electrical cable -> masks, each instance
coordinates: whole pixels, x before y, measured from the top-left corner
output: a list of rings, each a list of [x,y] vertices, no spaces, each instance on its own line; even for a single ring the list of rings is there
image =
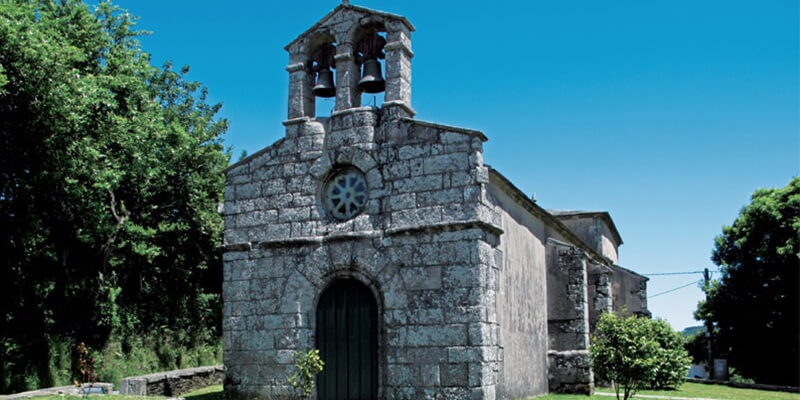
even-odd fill
[[[697,273],[701,274],[705,271],[699,271],[679,272],[660,273],[644,274],[642,275],[647,276],[655,276],[674,275],[682,275],[697,274]]]
[[[705,272],[702,270],[698,271],[676,272],[655,273],[645,274],[641,274],[644,276],[658,276],[679,275],[704,274],[703,273]],[[713,270],[709,269],[709,273],[717,273],[722,272],[719,270]]]
[[[703,281],[703,279],[702,279],[675,288],[649,296],[648,295],[648,299],[653,298],[658,296],[676,291],[690,286],[699,283]]]

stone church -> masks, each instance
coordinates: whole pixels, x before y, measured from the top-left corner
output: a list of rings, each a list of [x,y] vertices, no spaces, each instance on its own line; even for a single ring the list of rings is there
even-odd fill
[[[228,168],[224,208],[224,335],[225,391],[226,399],[289,398],[296,394],[286,378],[295,373],[295,352],[318,348],[325,365],[313,397],[320,399],[510,399],[556,392],[592,392],[593,377],[588,358],[589,334],[600,313],[625,307],[632,312],[647,314],[645,277],[618,266],[618,247],[623,242],[608,212],[543,210],[498,171],[484,163],[483,144],[488,138],[480,131],[416,120],[412,102],[412,23],[400,16],[343,3],[285,47],[289,54],[289,103],[284,138]],[[329,117],[315,116],[316,97],[335,97],[335,108]],[[382,93],[385,100],[380,107],[361,105],[362,93]]]

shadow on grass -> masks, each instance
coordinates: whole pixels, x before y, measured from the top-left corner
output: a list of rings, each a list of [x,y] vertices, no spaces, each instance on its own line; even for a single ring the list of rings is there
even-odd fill
[[[185,396],[183,397],[187,400],[221,400],[223,399],[223,395],[221,391],[219,392],[214,392],[208,393],[189,396]]]

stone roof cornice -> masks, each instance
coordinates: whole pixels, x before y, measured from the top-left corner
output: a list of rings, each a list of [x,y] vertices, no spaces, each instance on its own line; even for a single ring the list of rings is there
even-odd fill
[[[613,261],[599,253],[583,241],[562,222],[544,209],[539,206],[530,199],[519,189],[498,171],[488,165],[490,174],[490,181],[496,185],[527,211],[541,220],[549,227],[553,229],[564,237],[569,242],[587,253],[590,258],[605,265],[613,265]]]
[[[326,15],[311,27],[305,31],[283,48],[289,52],[290,47],[303,39],[310,34],[316,31],[335,15],[345,9],[370,15],[375,15],[400,21],[412,32],[414,32],[415,28],[407,18],[403,16],[382,11],[374,10],[364,7],[342,3]]]

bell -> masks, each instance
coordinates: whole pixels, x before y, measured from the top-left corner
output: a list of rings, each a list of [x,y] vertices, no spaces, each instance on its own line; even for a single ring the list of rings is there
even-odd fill
[[[362,92],[369,93],[377,93],[385,91],[385,81],[382,76],[380,62],[376,59],[368,59],[363,64],[363,72],[362,77],[357,86]]]
[[[334,83],[333,74],[329,68],[325,68],[318,71],[317,83],[312,89],[312,94],[318,97],[322,97],[329,98],[335,96],[335,87]]]

